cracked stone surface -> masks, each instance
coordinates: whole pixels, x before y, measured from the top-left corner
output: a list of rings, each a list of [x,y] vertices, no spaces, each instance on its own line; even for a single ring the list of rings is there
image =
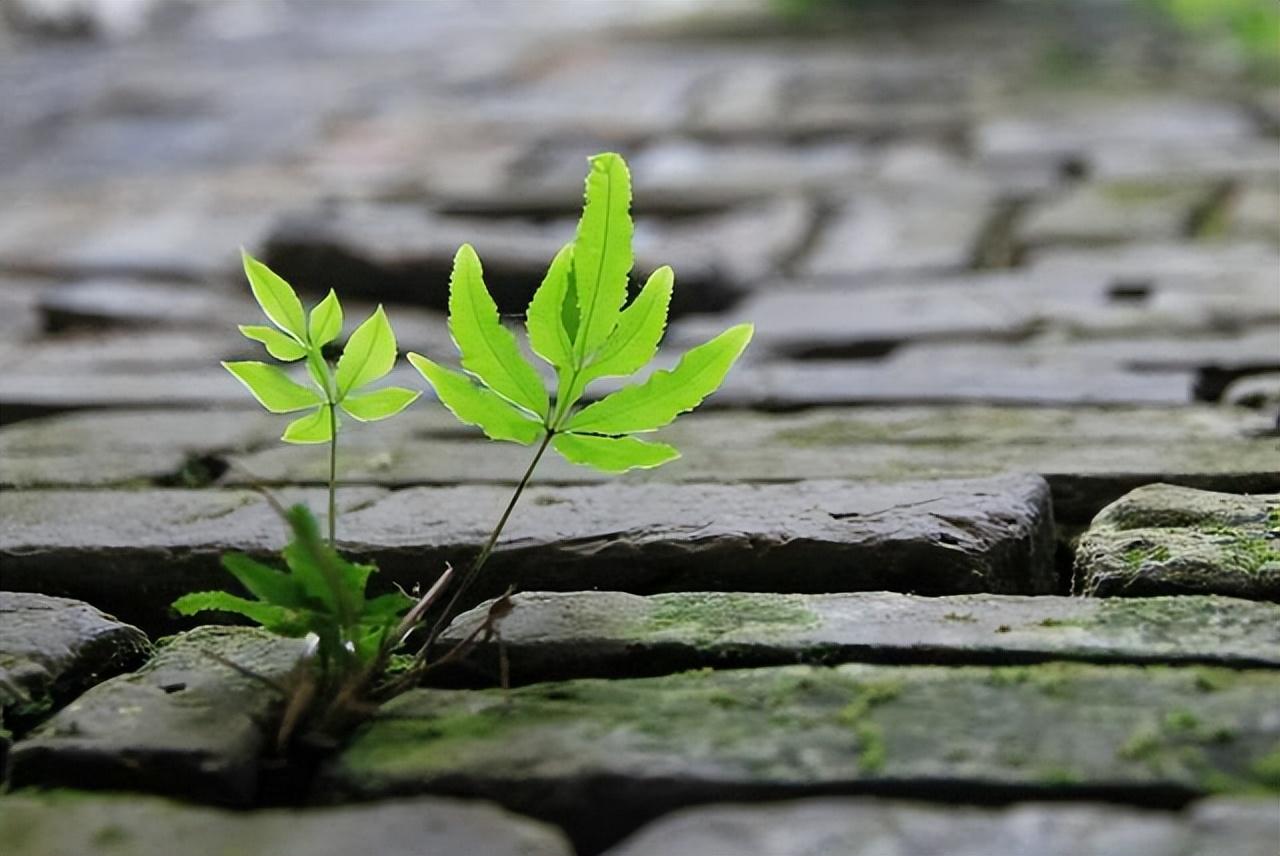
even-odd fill
[[[43,595],[0,591],[0,723],[12,728],[27,728],[98,682],[130,670],[144,662],[151,652],[151,644],[144,633],[82,602]]]
[[[471,852],[494,856],[573,856],[568,844],[556,830],[482,802],[427,798],[386,801],[366,806],[234,812],[133,795],[93,795],[66,791],[45,795],[13,794],[0,801],[0,836],[25,856],[55,856],[95,852],[104,847],[125,856],[163,856],[173,852],[174,841],[181,841],[184,852],[197,856],[276,856],[307,853],[316,856],[347,856],[358,851],[375,851],[386,856],[417,856],[425,852]]]
[[[303,651],[303,640],[282,638],[258,629],[203,627],[168,641],[142,669],[95,686],[18,742],[11,751],[11,781],[15,787],[84,787],[144,791],[222,803],[245,804],[257,796],[259,765],[274,737],[269,723],[282,702],[273,689],[209,656],[215,654],[272,681],[283,682]]]
[[[1036,476],[1007,476],[990,479],[866,485],[829,481],[774,485],[607,485],[532,489],[472,594],[473,601],[499,593],[510,581],[530,589],[579,589],[605,585],[643,592],[695,589],[831,591],[889,588],[936,594],[981,591],[1044,593],[1056,588],[1048,485]],[[174,490],[158,491],[11,491],[0,495],[8,525],[0,542],[7,584],[17,589],[81,595],[147,627],[169,627],[168,604],[178,594],[218,586],[223,579],[217,556],[229,549],[266,557],[284,544],[284,529],[259,495],[245,490]],[[344,551],[375,561],[382,570],[374,585],[426,583],[447,561],[459,566],[478,552],[508,497],[501,487],[466,486],[447,488],[412,488],[388,494],[375,488],[348,488],[338,493],[345,510],[340,535]],[[297,491],[281,498],[321,507],[321,491]]]
[[[1013,800],[1120,793],[1150,797],[1248,791],[1269,782],[1280,729],[1272,701],[1280,688],[1280,676],[1274,671],[1148,668],[1057,663],[1004,668],[848,665],[825,669],[802,666],[688,673],[658,678],[538,684],[509,691],[414,690],[388,703],[322,773],[321,794],[331,799],[431,793],[496,799],[511,809],[562,824],[578,846],[595,850],[663,812],[701,802],[792,798],[818,790],[905,795],[935,800],[986,793]],[[612,807],[608,814],[581,810],[602,803]]]
[[[1045,856],[1124,856],[1138,852],[1152,856],[1190,856],[1203,852],[1228,852],[1242,856],[1267,856],[1274,847],[1275,818],[1273,802],[1262,799],[1212,799],[1196,803],[1180,814],[1128,811],[1097,804],[1070,805],[1028,804],[1006,809],[947,808],[900,802],[827,798],[766,805],[724,805],[678,811],[642,830],[607,852],[607,856],[663,856],[674,853],[698,853],[710,856],[806,856],[834,851],[849,856],[871,856],[887,852],[939,856],[1022,856],[1031,852]]]
[[[1238,667],[1280,667],[1280,606],[1221,597],[1189,597],[1092,599],[1043,596],[965,595],[930,598],[884,592],[812,595],[733,592],[670,593],[644,597],[617,592],[527,592],[514,595],[514,609],[501,621],[500,636],[515,682],[633,674],[662,674],[693,668],[853,662],[889,663],[1008,664],[1054,660],[1127,663],[1204,664]],[[459,679],[493,681],[500,647],[497,639],[478,644],[476,655],[457,669]],[[441,638],[447,643],[459,643],[483,624],[489,609],[484,604],[458,617]]]

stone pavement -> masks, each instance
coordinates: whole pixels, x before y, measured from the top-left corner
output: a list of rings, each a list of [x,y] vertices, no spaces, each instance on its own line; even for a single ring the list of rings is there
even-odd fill
[[[578,0],[186,4],[164,6],[151,22],[113,17],[107,38],[50,40],[0,28],[0,756],[13,794],[0,797],[0,836],[21,854],[162,853],[174,839],[237,843],[247,854],[463,851],[538,854],[1126,854],[1273,854],[1280,822],[1280,91],[1222,68],[1115,2],[872,9],[835,34],[767,16],[752,2],[607,3]],[[260,412],[217,361],[258,355],[234,328],[259,316],[237,269],[241,245],[262,256],[311,300],[336,287],[354,318],[385,302],[403,349],[453,359],[442,311],[456,245],[475,244],[502,312],[519,315],[577,216],[585,156],[606,149],[626,155],[635,183],[637,276],[670,263],[679,282],[660,365],[732,322],[758,325],[752,348],[708,408],[663,433],[685,456],[668,467],[609,480],[561,461],[545,462],[471,602],[520,585],[501,636],[428,687],[398,697],[313,771],[285,770],[269,751],[279,698],[209,655],[243,659],[275,678],[288,674],[297,645],[244,628],[194,627],[167,608],[176,595],[225,583],[216,558],[230,548],[267,556],[284,538],[253,482],[320,507],[327,463],[312,449],[279,444],[284,419]],[[400,418],[344,436],[338,462],[343,550],[381,565],[375,586],[424,582],[475,554],[527,462],[527,449],[488,443],[424,399]],[[511,663],[513,690],[494,689],[500,656]],[[475,609],[449,632],[459,638],[482,619]]]

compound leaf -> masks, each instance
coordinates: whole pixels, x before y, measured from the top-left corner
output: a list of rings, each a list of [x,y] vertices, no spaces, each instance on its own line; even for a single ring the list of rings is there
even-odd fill
[[[380,304],[372,315],[357,327],[346,344],[337,365],[335,379],[339,401],[352,391],[379,379],[388,373],[394,365],[397,349],[396,338],[383,308]]]
[[[343,313],[337,295],[331,288],[325,298],[311,311],[308,330],[310,344],[314,347],[319,348],[335,340],[341,332],[343,321]]]
[[[286,607],[247,599],[222,591],[192,592],[174,601],[173,608],[181,614],[187,616],[204,611],[221,611],[239,614],[256,622],[272,632],[287,636],[300,636],[310,631],[310,627],[305,614]]]
[[[574,244],[574,268],[579,317],[575,341],[575,359],[580,366],[602,345],[617,323],[618,315],[626,296],[628,275],[633,263],[631,243],[633,230],[629,211],[631,194],[629,174],[624,160],[615,153],[604,153],[590,158],[591,168],[586,181],[586,200]]]
[[[421,392],[398,387],[388,387],[367,393],[349,395],[340,402],[341,408],[355,419],[367,422],[385,419],[401,411],[418,398]]]
[[[311,413],[292,421],[286,428],[281,438],[285,442],[296,444],[316,444],[329,442],[332,438],[332,424],[328,406],[321,406]]]
[[[279,360],[290,363],[307,355],[307,349],[289,336],[270,326],[240,325],[238,329],[245,337],[263,344],[270,355]]]
[[[669,424],[678,415],[694,408],[719,387],[727,373],[749,342],[753,332],[751,324],[742,324],[731,328],[708,342],[694,348],[685,354],[674,369],[657,371],[642,384],[625,387],[586,407],[573,416],[565,426],[567,431],[613,435],[650,431]]]
[[[656,353],[664,331],[674,283],[674,274],[670,267],[664,266],[653,273],[636,299],[621,313],[618,324],[593,361],[583,368],[569,393],[570,405],[575,403],[590,382],[601,377],[626,376],[637,372],[651,361]]]
[[[573,244],[568,244],[558,252],[530,303],[526,315],[526,323],[530,345],[535,354],[557,369],[571,368],[573,358],[573,334],[567,329],[563,313],[571,282],[573,258]]]
[[[266,266],[242,250],[242,259],[245,272],[256,300],[269,320],[300,343],[307,342],[307,332],[302,304],[291,286]]]
[[[294,608],[305,606],[303,589],[288,574],[260,563],[241,553],[228,553],[221,556],[221,564],[251,593],[260,600],[275,605]]]
[[[277,367],[254,361],[222,362],[224,367],[244,385],[267,410],[274,413],[286,413],[305,409],[323,403],[323,399],[317,391],[294,382]]]
[[[409,353],[408,360],[432,386],[441,402],[463,423],[480,427],[485,434],[494,440],[506,440],[528,445],[539,439],[544,431],[543,426],[505,399],[490,390],[477,386],[466,375],[443,367],[416,353]]]
[[[653,468],[679,458],[681,454],[673,447],[666,444],[645,442],[634,437],[610,437],[564,433],[555,435],[552,441],[554,448],[571,463],[588,466],[607,473],[619,473],[638,468]]]
[[[450,282],[448,326],[461,355],[461,366],[496,393],[537,415],[545,418],[550,408],[546,389],[533,366],[522,355],[514,335],[501,324],[497,307],[484,283],[481,262],[470,244],[463,244],[456,254]]]

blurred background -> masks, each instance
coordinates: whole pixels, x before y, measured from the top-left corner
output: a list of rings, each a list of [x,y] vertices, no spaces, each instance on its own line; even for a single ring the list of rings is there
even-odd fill
[[[0,422],[31,429],[6,435],[4,484],[202,483],[225,478],[230,453],[268,479],[309,481],[323,476],[294,450],[271,450],[282,425],[262,416],[217,360],[258,356],[234,325],[259,322],[238,266],[243,245],[316,300],[332,286],[351,302],[348,324],[385,301],[405,349],[453,359],[442,317],[450,258],[463,240],[476,245],[503,311],[518,316],[556,249],[571,237],[589,153],[618,150],[634,170],[638,274],[671,263],[678,277],[670,346],[684,348],[740,318],[758,323],[757,340],[715,405],[726,411],[800,411],[822,405],[950,408],[893,415],[870,435],[812,433],[786,442],[877,443],[940,421],[933,457],[911,451],[913,471],[936,475],[1032,466],[1017,451],[1059,443],[1212,445],[1216,438],[1274,432],[1280,394],[1280,7],[1272,0],[983,0],[899,3],[887,0],[333,0],[0,0]],[[423,407],[406,428],[377,426],[347,454],[348,479],[450,481],[446,462],[414,458],[399,445],[431,434]],[[987,407],[1056,407],[980,461],[955,445],[998,435]],[[872,455],[843,475],[896,475],[903,464]],[[1101,409],[1130,408],[1129,422],[1089,422]],[[206,417],[166,422],[166,413],[193,409]],[[765,477],[825,475],[817,461],[812,472],[789,469]],[[1165,419],[1173,411],[1233,416]]]

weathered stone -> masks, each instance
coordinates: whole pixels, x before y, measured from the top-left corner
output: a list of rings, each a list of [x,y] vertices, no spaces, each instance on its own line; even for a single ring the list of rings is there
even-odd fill
[[[1156,594],[1209,593],[1256,599],[1280,600],[1280,494],[1243,496],[1158,484],[1137,489],[1103,509],[1079,543],[1076,558],[1076,585],[1087,594],[1141,596]]]
[[[1278,167],[1274,140],[1259,136],[1203,142],[1179,141],[1170,146],[1118,144],[1112,143],[1088,147],[1081,157],[1087,162],[1089,178],[1102,181],[1147,181],[1174,182],[1209,179],[1225,179],[1248,180],[1274,175]]]
[[[1118,366],[1081,366],[1045,364],[1017,365],[1001,359],[982,364],[932,363],[914,358],[908,350],[871,365],[834,359],[794,362],[748,363],[736,368],[717,395],[717,405],[772,410],[789,410],[825,406],[876,405],[880,406],[962,404],[1009,405],[1181,405],[1189,402],[1196,375],[1191,371],[1137,372]]]
[[[583,680],[490,691],[415,690],[388,702],[322,773],[321,792],[332,798],[424,793],[485,797],[563,826],[579,847],[593,852],[664,811],[708,801],[762,800],[826,793],[880,793],[940,800],[1107,796],[1174,804],[1198,794],[1277,789],[1274,768],[1280,730],[1274,707],[1280,672],[1055,663],[1021,667],[844,666],[828,669],[803,666],[704,672],[635,680]]]
[[[1244,110],[1226,103],[1172,99],[1126,100],[1072,104],[1055,99],[1053,105],[1021,117],[996,117],[980,125],[975,132],[975,148],[979,156],[1001,162],[1032,158],[1049,158],[1059,160],[1081,159],[1094,147],[1105,145],[1169,150],[1177,146],[1200,150],[1211,144],[1228,144],[1250,137],[1255,131]]]
[[[49,288],[41,295],[40,306],[46,329],[54,332],[79,327],[99,330],[109,327],[151,327],[158,324],[168,327],[234,327],[236,320],[252,318],[255,310],[247,289],[242,296],[204,285],[154,283],[137,280],[100,278],[77,281]]]
[[[732,854],[736,856],[808,856],[820,853],[839,853],[843,856],[878,856],[883,853],[1006,856],[1126,856],[1188,856],[1195,853],[1230,853],[1236,856],[1268,856],[1274,849],[1275,817],[1272,799],[1220,798],[1198,802],[1179,814],[1092,804],[1033,804],[1001,809],[932,806],[861,799],[815,798],[779,804],[726,805],[682,810],[658,820],[607,852],[606,856],[668,856],[672,854]]]
[[[954,405],[927,407],[815,408],[796,413],[699,412],[683,418],[661,434],[685,455],[663,469],[629,472],[621,482],[769,482],[832,478],[890,481],[985,476],[1013,471],[1038,473],[1050,481],[1057,519],[1085,524],[1105,505],[1142,483],[1163,482],[1234,492],[1280,492],[1280,476],[1274,472],[1270,413],[1218,407],[991,407]],[[245,410],[141,410],[69,414],[0,428],[0,486],[99,486],[146,481],[197,487],[223,471],[221,485],[325,483],[328,462],[312,450],[276,442],[286,417],[269,415],[242,399]],[[439,408],[416,407],[394,420],[363,426],[344,437],[338,453],[338,476],[344,484],[376,484],[396,487],[472,483],[514,484],[528,463],[528,450],[509,444],[492,444]],[[581,484],[616,480],[547,456],[538,467],[536,484]],[[1157,354],[1163,368],[1243,349],[1230,339],[1218,343],[1186,341],[1181,355],[1171,343]],[[1088,354],[1097,346],[1107,361],[1136,358],[1141,350],[1110,341],[1072,344],[1066,354]],[[1150,369],[1153,351],[1147,349],[1142,368]],[[948,351],[937,345],[939,359]]]
[[[272,809],[247,812],[188,805],[152,797],[86,794],[65,791],[48,794],[15,794],[0,801],[0,837],[24,856],[65,856],[109,851],[124,856],[170,856],[177,841],[189,856],[279,856],[304,853],[310,856],[348,856],[360,852],[375,852],[383,856],[420,856],[424,853],[472,853],[487,856],[571,856],[569,845],[556,829],[513,815],[487,803],[431,798],[386,801],[371,805],[307,809]]]
[[[1235,667],[1280,667],[1280,606],[1216,597],[1088,599],[1045,596],[960,595],[931,598],[882,592],[814,595],[757,593],[676,593],[641,597],[617,592],[517,593],[512,611],[501,620],[501,641],[510,659],[512,680],[520,683],[571,678],[663,674],[690,668],[850,662],[978,664],[1003,665],[1050,660],[1141,663],[1202,663]],[[487,619],[486,604],[457,618],[441,638],[445,643],[462,641]],[[498,641],[481,643],[470,663],[486,675],[496,661]]]
[[[177,626],[169,605],[175,598],[190,591],[225,587],[230,579],[219,563],[219,555],[228,550],[244,550],[271,561],[287,539],[286,527],[258,493],[246,490],[172,490],[140,491],[5,491],[0,494],[0,517],[6,524],[0,532],[0,557],[6,589],[62,596],[77,596],[155,634]],[[338,490],[339,511],[346,514],[385,495],[383,490],[356,487]],[[322,490],[279,490],[278,495],[283,503],[307,502],[324,522],[325,494]]]
[[[98,682],[140,665],[151,651],[150,641],[139,629],[120,622],[83,602],[34,594],[0,591],[0,722],[19,729],[27,727]]]
[[[74,413],[24,421],[0,429],[0,484],[9,487],[77,486],[104,486],[143,482],[195,487],[210,483],[226,468],[221,456],[275,442],[282,429],[282,417],[265,413],[250,400],[241,403],[248,409],[107,411]]]
[[[853,194],[854,198],[820,230],[812,248],[805,253],[799,268],[801,274],[818,277],[881,278],[887,276],[955,272],[968,266],[976,251],[979,235],[988,216],[990,200],[984,189],[949,191],[926,183]]]
[[[1017,354],[1023,346],[1037,349],[1037,360],[1062,371],[1087,354],[1073,349],[1112,348],[1134,356],[1129,362],[1138,362],[1144,350],[1169,353],[1179,344],[1204,360],[1231,353],[1258,365],[1276,361],[1273,322],[1280,320],[1273,273],[1257,268],[1237,273],[1130,278],[1055,266],[1024,272],[1003,272],[952,278],[934,278],[886,287],[855,289],[812,288],[803,282],[760,292],[723,317],[686,319],[673,324],[668,345],[687,346],[709,339],[728,321],[752,320],[758,327],[749,356],[757,360],[771,356],[809,358],[897,358],[894,348],[903,343],[953,344],[974,343],[1001,354]],[[1020,348],[1004,348],[1007,341]]]
[[[501,311],[510,314],[522,313],[556,251],[573,236],[574,222],[568,219],[543,223],[512,218],[490,218],[438,215],[410,205],[349,206],[295,215],[282,221],[267,239],[263,257],[279,274],[301,286],[341,280],[360,296],[381,301],[403,301],[440,309],[447,306],[447,285],[454,255],[463,242],[473,243],[485,265],[486,281]],[[784,200],[672,221],[639,218],[635,228],[636,274],[640,278],[665,263],[671,265],[683,281],[671,312],[712,311],[730,306],[742,293],[742,281],[762,278],[772,272],[806,237],[810,219],[809,206],[798,200]]]
[[[1044,593],[1056,589],[1048,488],[1039,477],[1013,475],[982,480],[867,484],[825,481],[770,485],[702,485],[614,484],[565,488],[537,487],[527,491],[485,573],[470,595],[478,601],[514,583],[523,589],[572,590],[602,586],[639,592],[696,590],[856,591],[882,588],[938,594],[973,592]],[[6,528],[0,535],[0,555],[8,588],[82,597],[148,629],[172,627],[168,603],[183,592],[224,585],[218,555],[236,549],[267,558],[284,543],[284,529],[259,496],[247,490],[159,491],[5,491],[0,497]],[[409,489],[390,494],[371,488],[342,488],[341,549],[379,564],[375,585],[427,583],[447,561],[459,567],[478,552],[509,498],[508,488],[489,486]],[[282,502],[306,501],[321,508],[322,491],[283,491]]]
[[[1018,228],[1019,239],[1031,246],[1080,243],[1087,244],[1139,240],[1174,239],[1189,232],[1196,207],[1207,203],[1212,188],[1207,185],[1162,185],[1133,182],[1101,185],[1090,184],[1068,191],[1065,195],[1033,208]]]
[[[1259,242],[1198,242],[1162,241],[1135,243],[1102,248],[1054,246],[1028,249],[1029,275],[1033,280],[1045,276],[1054,276],[1061,282],[1104,279],[1114,284],[1156,284],[1182,281],[1194,288],[1204,288],[1205,281],[1236,283],[1243,281],[1273,282],[1280,256],[1275,247]]]
[[[822,481],[761,485],[624,484],[528,490],[474,591],[477,596],[495,595],[512,582],[520,589],[572,590],[602,586],[641,593],[700,590],[820,592],[886,589],[936,594],[972,592],[1046,593],[1056,586],[1049,542],[1052,525],[1047,485],[1037,477],[1012,475],[984,480],[874,484]],[[376,559],[383,570],[399,581],[449,560],[456,565],[477,552],[508,497],[504,488],[472,487],[407,489],[343,519],[348,532],[359,532],[363,543],[351,547]]]
[[[14,786],[87,787],[145,791],[232,803],[248,803],[256,794],[259,760],[273,741],[272,718],[282,702],[275,690],[214,658],[219,656],[270,680],[283,681],[296,664],[305,644],[303,640],[282,638],[258,629],[203,627],[167,642],[152,660],[134,674],[116,677],[91,689],[17,743],[10,754]]]

